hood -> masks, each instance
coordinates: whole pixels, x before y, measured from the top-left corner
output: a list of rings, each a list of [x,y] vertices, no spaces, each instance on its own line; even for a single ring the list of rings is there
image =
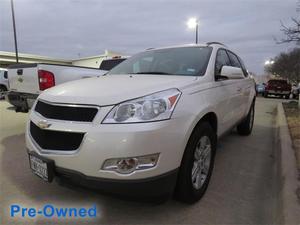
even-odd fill
[[[59,85],[45,91],[38,97],[51,102],[64,103],[84,104],[105,105],[111,105],[150,94],[172,88],[176,88],[180,89],[187,85],[191,84],[196,78],[191,76],[180,76],[158,75],[106,75],[108,76],[103,76],[78,80]]]

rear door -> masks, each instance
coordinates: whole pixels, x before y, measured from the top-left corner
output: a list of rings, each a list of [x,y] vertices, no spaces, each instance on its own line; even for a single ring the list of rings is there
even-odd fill
[[[10,90],[13,91],[23,93],[27,93],[38,94],[40,93],[38,79],[38,65],[36,64],[19,64],[9,67],[8,72],[8,77],[10,86]]]

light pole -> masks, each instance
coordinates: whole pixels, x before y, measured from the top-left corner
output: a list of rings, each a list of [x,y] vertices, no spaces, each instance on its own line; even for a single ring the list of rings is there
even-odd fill
[[[187,22],[187,24],[188,28],[193,29],[195,29],[196,33],[195,43],[197,44],[198,42],[198,32],[199,20],[198,22],[197,18],[190,18]]]
[[[15,49],[16,59],[16,63],[20,62],[19,61],[18,52],[17,40],[16,29],[15,20],[14,11],[14,7],[13,0],[11,0],[11,7],[12,15],[13,25],[14,37]]]

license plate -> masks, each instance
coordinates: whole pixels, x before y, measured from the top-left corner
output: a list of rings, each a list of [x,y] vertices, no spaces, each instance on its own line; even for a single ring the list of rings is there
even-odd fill
[[[35,154],[30,154],[29,152],[29,157],[30,167],[32,170],[34,174],[35,174],[44,180],[48,182],[50,182],[53,180],[54,174],[54,161],[47,159],[45,159]]]

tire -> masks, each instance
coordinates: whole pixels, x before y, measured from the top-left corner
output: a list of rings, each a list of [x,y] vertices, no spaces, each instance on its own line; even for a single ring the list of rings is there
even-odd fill
[[[268,93],[266,92],[264,92],[263,95],[265,98],[268,98]]]
[[[253,126],[254,121],[255,109],[255,103],[253,102],[247,115],[245,119],[237,126],[237,130],[240,135],[246,136],[251,134]]]
[[[6,87],[2,86],[0,86],[0,100],[3,99],[4,99],[5,95],[4,97],[4,92],[8,91],[7,90]]]
[[[194,130],[190,137],[183,156],[178,176],[177,183],[175,190],[175,198],[180,201],[187,203],[194,203],[201,199],[207,189],[212,172],[214,164],[214,159],[216,150],[217,140],[217,135],[208,122],[200,122]],[[192,176],[192,170],[195,173]]]

